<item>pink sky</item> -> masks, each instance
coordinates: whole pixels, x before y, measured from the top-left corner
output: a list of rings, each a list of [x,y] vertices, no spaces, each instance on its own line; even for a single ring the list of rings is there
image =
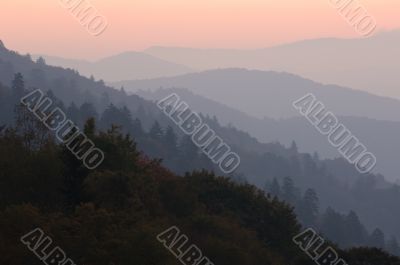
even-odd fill
[[[39,53],[75,58],[94,59],[129,50],[142,50],[153,45],[168,46],[179,46],[199,48],[232,48],[243,49],[258,48],[305,39],[325,37],[338,37],[355,38],[360,37],[351,25],[346,22],[328,0],[181,0],[91,0],[90,3],[94,6],[107,18],[109,25],[103,34],[97,37],[92,36],[85,30],[68,10],[62,7],[59,0],[2,0],[0,6],[0,37],[9,48],[22,52]],[[377,22],[377,31],[400,28],[400,0],[357,0]]]

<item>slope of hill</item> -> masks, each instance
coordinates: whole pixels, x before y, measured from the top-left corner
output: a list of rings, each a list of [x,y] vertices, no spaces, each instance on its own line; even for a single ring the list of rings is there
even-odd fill
[[[123,86],[130,91],[144,90],[148,89],[153,90],[161,87],[168,88],[172,87],[186,88],[196,93],[224,104],[256,117],[287,118],[299,115],[293,107],[291,103],[308,93],[314,93],[318,99],[324,103],[327,108],[337,115],[364,117],[386,120],[400,121],[399,113],[400,109],[400,101],[393,99],[376,96],[368,93],[334,85],[324,85],[287,73],[267,72],[254,70],[236,69],[220,69],[167,78],[161,78],[149,80],[139,80],[125,81],[113,83],[115,87]]]
[[[218,68],[241,67],[251,69],[282,71],[293,73],[327,84],[337,84],[358,89],[376,94],[400,98],[400,78],[397,71],[400,67],[399,56],[400,58],[400,30],[382,32],[368,38],[354,39],[323,39],[309,40],[258,50],[206,50],[186,48],[153,47],[144,52],[159,58],[186,65],[193,68],[205,70]]]
[[[61,67],[75,69],[87,77],[94,76],[95,78],[110,81],[116,81],[130,79],[139,79],[174,76],[195,71],[186,66],[171,62],[140,52],[127,52],[105,58],[92,62],[81,60],[68,59],[51,56],[41,55],[46,61],[48,64]],[[33,57],[38,58],[39,54]]]
[[[75,70],[52,66],[42,63],[36,63],[31,59],[29,55],[22,55],[17,52],[9,50],[3,45],[0,45],[0,82],[7,85],[11,83],[15,73],[19,72],[23,74],[26,87],[38,87],[44,90],[50,90],[67,105],[73,102],[80,105],[86,102],[92,103],[102,111],[111,101],[117,104],[124,104],[129,105],[132,109],[136,109],[140,105],[146,109],[152,109],[156,111],[157,107],[150,103],[135,95],[127,96],[123,90],[116,90],[108,86],[101,80],[94,80],[83,76]]]
[[[298,117],[277,120],[269,118],[259,119],[230,107],[194,93],[186,89],[174,88],[176,89],[159,89],[151,91],[140,90],[135,93],[149,100],[158,100],[163,98],[172,93],[176,93],[192,107],[202,113],[212,116],[218,117],[218,121],[225,126],[231,125],[248,132],[255,137],[261,142],[279,142],[287,146],[289,146],[293,140],[297,143],[301,152],[313,153],[316,152],[323,158],[333,158],[341,156],[339,152],[329,144],[326,138],[319,133],[316,129],[312,127],[304,117]],[[400,173],[399,158],[396,154],[400,148],[400,143],[397,138],[400,134],[400,122],[384,121],[360,117],[340,116],[340,121],[348,127],[368,148],[372,152],[376,155],[378,162],[374,171],[381,173],[386,176],[388,180],[395,181],[400,181]]]

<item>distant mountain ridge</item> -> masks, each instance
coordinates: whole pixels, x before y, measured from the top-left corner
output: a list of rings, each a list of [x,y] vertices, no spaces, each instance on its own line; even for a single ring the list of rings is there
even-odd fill
[[[400,29],[386,32],[380,32],[373,36],[366,38],[345,39],[329,38],[305,40],[266,48],[249,50],[227,49],[202,49],[179,47],[170,47],[154,46],[139,52],[129,51],[92,62],[48,56],[43,56],[49,64],[62,67],[75,69],[86,76],[94,75],[98,79],[102,79],[108,82],[113,82],[127,80],[150,79],[162,77],[168,77],[207,70],[231,68],[243,68],[251,70],[286,72],[292,73],[325,84],[333,84],[365,91],[377,95],[386,96],[400,99],[400,77],[396,69],[400,69]]]
[[[116,87],[124,86],[129,91],[134,92],[140,90],[154,90],[161,87],[168,88],[186,88],[197,94],[214,100],[258,118],[268,117],[278,119],[300,116],[293,107],[291,103],[308,93],[314,93],[318,99],[324,103],[326,107],[337,115],[346,116],[365,117],[382,120],[400,121],[400,100],[378,96],[361,91],[334,85],[325,85],[291,74],[282,72],[264,71],[240,69],[218,69],[166,78],[160,78],[149,80],[136,80],[111,83]]]
[[[37,58],[40,56],[44,58],[48,64],[77,70],[82,74],[88,77],[92,75],[96,78],[111,81],[116,81],[130,79],[140,79],[173,76],[191,72],[194,72],[194,70],[186,66],[171,62],[140,52],[125,52],[120,54],[104,58],[93,62],[89,61],[69,59],[54,56],[40,55],[36,55],[33,57]]]
[[[151,47],[143,52],[173,62],[183,64],[196,69],[205,70],[220,68],[244,68],[249,69],[281,71],[293,73],[326,84],[336,84],[362,90],[376,94],[400,98],[400,77],[397,72],[400,67],[400,29],[391,31],[378,33],[368,38],[344,39],[337,39],[331,38],[306,40],[262,49],[248,50],[216,49],[201,49],[170,47]]]

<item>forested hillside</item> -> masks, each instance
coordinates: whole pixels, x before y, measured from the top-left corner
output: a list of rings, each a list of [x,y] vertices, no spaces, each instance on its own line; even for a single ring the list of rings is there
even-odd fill
[[[193,193],[201,183],[191,182],[190,176],[196,176],[207,183],[207,179],[219,182],[212,175],[201,170],[214,171],[217,175],[221,175],[215,165],[192,144],[157,108],[155,104],[134,95],[128,96],[123,89],[119,91],[106,87],[102,82],[84,78],[74,71],[49,66],[42,60],[33,63],[29,58],[2,48],[0,66],[10,70],[0,78],[0,123],[7,125],[9,129],[3,134],[1,163],[6,170],[2,171],[2,208],[6,215],[13,209],[18,212],[28,211],[51,228],[47,222],[82,222],[71,219],[83,207],[90,207],[94,211],[111,211],[115,205],[120,205],[124,210],[137,207],[147,216],[153,203],[169,204],[166,215],[172,214],[175,220],[185,224],[182,214],[191,210],[194,202],[194,211],[202,216],[204,209],[203,201],[198,198],[210,199],[209,195],[200,196]],[[225,179],[223,184],[233,189],[249,189],[262,201],[272,201],[289,211],[285,214],[290,216],[283,220],[274,219],[270,222],[294,222],[285,229],[300,230],[295,215],[300,223],[316,227],[330,239],[344,247],[365,246],[384,248],[395,254],[399,253],[397,242],[391,235],[398,236],[397,221],[400,216],[395,202],[400,198],[399,188],[384,181],[381,177],[373,175],[360,175],[342,159],[332,161],[319,159],[317,155],[300,154],[295,143],[288,148],[278,143],[262,144],[248,134],[231,126],[225,127],[220,125],[217,118],[203,117],[206,121],[241,157],[242,162],[239,170],[229,177],[238,184],[234,184]],[[38,149],[31,150],[24,145],[25,134],[17,119],[19,99],[34,87],[42,88],[71,119],[83,128],[88,119],[93,118],[91,126],[86,126],[87,133],[99,141],[101,147],[109,151],[104,167],[94,172],[88,172],[49,137]],[[239,219],[248,219],[248,212],[242,213],[236,203],[243,203],[244,208],[250,205],[235,198],[235,203],[218,190],[216,199],[232,203],[231,207],[239,211],[239,217],[232,216],[223,210],[215,200],[207,205],[222,216],[239,220],[236,226],[234,221],[232,230],[246,228]],[[167,195],[157,201],[159,190],[149,193],[137,190],[132,181],[138,181],[144,185],[143,189],[151,189],[160,184],[147,183],[149,175],[154,177],[156,183],[159,177],[164,180],[163,174],[170,176],[177,182],[163,188],[174,190],[173,195]],[[250,183],[295,207],[294,212],[274,199],[265,199]],[[287,254],[268,250],[271,254],[270,258],[286,263]],[[118,234],[139,217],[126,215]],[[257,216],[248,232],[265,228],[265,224],[258,228],[261,217]],[[289,249],[290,233],[283,232],[279,236],[289,239],[283,243]],[[27,166],[17,166],[16,158],[22,157]],[[137,146],[120,134],[131,134]],[[183,204],[182,213],[174,213],[178,204]],[[142,178],[135,180],[129,176],[141,172]],[[234,247],[222,246],[227,251],[236,252]],[[107,217],[111,224],[113,215],[122,214],[118,211]],[[112,239],[110,243],[121,243],[122,238]],[[257,263],[250,257],[250,261],[244,261],[240,264]],[[178,177],[195,170],[200,172],[187,174],[187,178]],[[141,166],[150,172],[135,171]],[[94,123],[102,133],[94,133]],[[168,217],[160,215],[160,222]],[[257,209],[254,214],[264,214]],[[359,231],[349,237],[351,231]],[[135,244],[129,240],[123,244]],[[265,248],[261,240],[259,247]],[[93,251],[104,251],[95,247]],[[74,227],[65,228],[77,231]],[[84,208],[81,214],[89,210]],[[160,172],[160,177],[153,172]],[[222,239],[215,235],[217,241]],[[118,142],[121,146],[115,147]]]
[[[16,128],[7,128],[0,136],[0,162],[3,169],[0,173],[1,185],[0,223],[5,229],[0,229],[1,264],[41,264],[40,260],[26,249],[17,239],[38,226],[57,244],[62,241],[62,248],[76,264],[100,265],[121,264],[176,264],[176,259],[156,239],[157,234],[171,226],[177,226],[190,236],[214,264],[289,264],[300,265],[313,264],[309,257],[300,251],[292,241],[292,237],[300,232],[300,225],[290,207],[249,184],[236,184],[230,180],[204,171],[200,171],[178,176],[164,168],[157,161],[149,159],[138,152],[134,141],[114,128],[106,132],[97,131],[93,119],[89,119],[85,126],[85,132],[105,154],[106,160],[95,170],[89,171],[62,145],[58,145],[36,117],[22,108],[18,108]],[[339,253],[350,264],[365,264],[365,259],[371,264],[400,264],[400,260],[377,249],[358,248]]]

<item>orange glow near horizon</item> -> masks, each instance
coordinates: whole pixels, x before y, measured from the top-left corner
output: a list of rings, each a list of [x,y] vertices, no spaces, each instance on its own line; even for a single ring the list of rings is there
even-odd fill
[[[155,45],[201,48],[228,48],[241,49],[264,48],[273,45],[306,39],[326,37],[335,37],[356,38],[360,37],[355,31],[340,15],[328,0],[242,0],[204,0],[200,1],[174,0],[141,0],[137,1],[123,0],[91,0],[90,2],[103,15],[107,18],[109,25],[105,32],[96,38],[85,30],[68,10],[62,7],[59,0],[3,0],[1,4],[0,19],[0,38],[8,48],[25,53],[41,53],[73,58],[93,59],[131,50],[142,50]],[[400,0],[357,0],[377,22],[377,31],[396,29],[400,28],[400,20],[398,16],[400,9]]]

